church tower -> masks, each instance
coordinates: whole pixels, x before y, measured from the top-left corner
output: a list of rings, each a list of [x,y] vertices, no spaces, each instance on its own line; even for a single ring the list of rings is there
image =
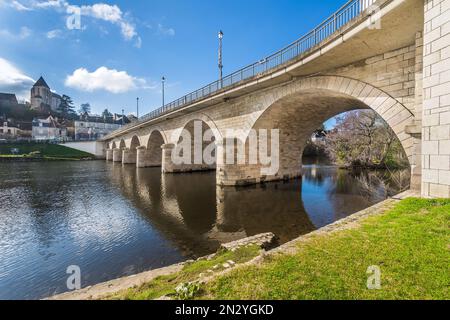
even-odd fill
[[[35,109],[48,108],[54,111],[56,111],[61,101],[61,97],[58,95],[52,92],[50,88],[42,76],[38,80],[33,86],[31,90],[31,96],[30,100],[31,104],[31,109]]]

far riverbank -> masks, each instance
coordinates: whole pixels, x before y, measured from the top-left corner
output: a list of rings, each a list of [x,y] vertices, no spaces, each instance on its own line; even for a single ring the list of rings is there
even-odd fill
[[[4,143],[0,144],[0,162],[28,162],[51,161],[71,161],[90,160],[94,160],[96,157],[92,154],[55,144],[47,143],[35,143],[37,142],[23,143]]]

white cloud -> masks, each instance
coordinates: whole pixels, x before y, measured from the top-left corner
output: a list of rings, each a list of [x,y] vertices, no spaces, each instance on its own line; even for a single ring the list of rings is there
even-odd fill
[[[40,1],[34,0],[32,6],[36,8],[62,8],[68,6],[68,2],[67,2],[64,0],[52,0]]]
[[[138,42],[143,41],[138,39],[138,34],[135,25],[130,21],[129,17],[123,13],[119,6],[115,5],[111,5],[104,3],[96,3],[92,5],[84,5],[80,7],[74,5],[65,0],[28,0],[26,7],[22,2],[16,0],[9,6],[20,11],[28,10],[50,9],[65,13],[69,16],[73,14],[73,8],[77,8],[81,9],[81,15],[87,17],[108,22],[118,26],[120,29],[121,33],[125,40],[130,41],[134,39]]]
[[[0,29],[0,35],[5,38],[8,38],[14,40],[22,40],[28,38],[32,33],[31,29],[30,29],[27,27],[21,27],[20,31],[18,33],[16,32],[12,32],[6,29]]]
[[[131,40],[138,35],[135,29],[135,26],[126,20],[120,8],[116,5],[110,5],[102,3],[98,3],[91,6],[81,6],[81,14],[84,16],[88,16],[97,19],[109,22],[117,25],[120,27],[123,37],[127,40]]]
[[[116,23],[122,21],[122,12],[120,8],[116,5],[110,5],[102,3],[98,3],[100,4],[95,4],[91,6],[81,6],[82,15],[90,16],[102,20]]]
[[[0,91],[8,93],[14,93],[21,99],[29,99],[29,93],[31,88],[35,81],[30,77],[25,74],[6,59],[0,58],[0,70],[2,70],[0,73]]]
[[[68,76],[65,81],[65,86],[84,91],[91,92],[100,90],[104,90],[116,94],[123,93],[137,89],[148,89],[153,87],[148,86],[145,79],[134,77],[125,72],[107,68],[103,66],[93,72],[89,72],[86,68],[80,68],[74,71],[73,74]]]
[[[19,11],[31,11],[32,9],[23,5],[23,4],[18,1],[12,1],[10,5],[13,8]]]
[[[46,33],[47,38],[49,39],[53,39],[62,37],[62,31],[58,29],[54,29],[56,30],[52,30]]]
[[[158,24],[157,29],[157,33],[161,35],[170,36],[175,36],[175,30],[172,28],[167,28],[161,24]]]

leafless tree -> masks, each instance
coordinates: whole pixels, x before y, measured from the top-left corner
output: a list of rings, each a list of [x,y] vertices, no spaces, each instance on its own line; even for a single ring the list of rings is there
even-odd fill
[[[395,134],[389,126],[378,114],[371,110],[356,110],[341,115],[337,117],[337,123],[334,129],[325,137],[325,146],[327,154],[335,163],[346,166],[357,165],[371,167],[401,166],[405,165],[406,159],[402,147]]]

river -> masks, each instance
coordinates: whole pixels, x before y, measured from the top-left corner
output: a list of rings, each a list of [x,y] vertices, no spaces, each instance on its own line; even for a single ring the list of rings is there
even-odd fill
[[[0,163],[0,299],[37,299],[66,291],[67,267],[73,265],[80,266],[83,287],[123,276],[161,267],[214,252],[223,243],[265,232],[274,232],[283,243],[324,226],[392,196],[403,189],[408,178],[405,172],[354,172],[312,162],[304,167],[303,179],[242,188],[220,188],[215,186],[215,172],[171,175],[162,175],[159,168],[141,169],[98,161],[81,162]]]

